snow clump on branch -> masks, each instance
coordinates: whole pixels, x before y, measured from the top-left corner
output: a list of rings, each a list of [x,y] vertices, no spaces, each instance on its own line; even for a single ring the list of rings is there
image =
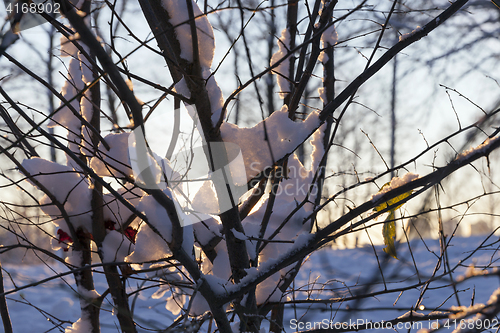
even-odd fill
[[[385,194],[395,189],[415,180],[419,178],[419,176],[420,175],[409,172],[402,177],[393,177],[391,181],[388,186],[383,187],[379,192],[371,196],[371,201],[375,202],[379,199]]]
[[[273,112],[269,117],[250,128],[241,128],[236,125],[225,122],[221,127],[221,133],[222,137],[225,142],[232,142],[238,145],[241,149],[246,168],[247,181],[252,179],[265,169],[272,166],[275,162],[283,158],[297,147],[320,125],[319,114],[317,111],[312,112],[304,121],[299,122],[295,122],[288,118],[288,111],[287,106],[283,106],[281,110]]]
[[[191,1],[192,5],[197,34],[199,61],[203,77],[206,81],[206,87],[211,105],[212,117],[212,123],[216,125],[221,116],[221,112],[223,105],[223,100],[222,93],[210,69],[213,60],[215,49],[215,41],[213,29],[207,17],[202,13],[195,1]],[[184,60],[193,63],[194,59],[193,54],[193,41],[191,31],[191,21],[189,15],[188,6],[186,0],[162,0],[162,6],[168,13],[170,23],[174,26],[176,37],[179,43],[181,52],[180,55]],[[175,90],[188,98],[192,96],[186,85],[184,78],[175,85]]]
[[[171,24],[174,26],[177,39],[179,42],[181,50],[181,57],[189,62],[193,62],[193,46],[189,13],[186,0],[162,0],[162,7],[168,12]],[[213,29],[206,16],[201,11],[195,2],[192,1],[193,12],[196,25],[199,57],[201,67],[210,68],[214,56],[215,44]]]
[[[277,82],[280,89],[280,93],[279,94],[280,98],[284,99],[287,93],[291,91],[290,87],[289,74],[289,59],[284,59],[273,71],[273,73],[277,74]],[[271,59],[270,65],[272,66],[287,56],[289,52],[291,38],[289,30],[286,28],[282,30],[281,36],[278,41],[278,51],[274,53]]]

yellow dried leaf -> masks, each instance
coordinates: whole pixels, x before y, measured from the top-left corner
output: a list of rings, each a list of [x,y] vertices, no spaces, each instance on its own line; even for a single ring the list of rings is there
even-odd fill
[[[411,190],[400,195],[381,204],[374,208],[374,211],[381,211],[389,207],[390,207],[388,216],[384,222],[382,233],[383,233],[384,243],[386,246],[383,250],[388,254],[398,260],[395,245],[396,230],[395,227],[395,211],[404,205],[405,203],[397,204],[412,194],[414,190]],[[382,187],[380,191],[384,190],[384,188],[390,186],[390,183],[385,183]]]
[[[387,246],[382,250],[396,259],[398,259],[397,256],[395,245],[395,240],[396,234],[394,218],[395,218],[395,214],[394,211],[391,211],[385,222],[383,226],[383,231],[384,244]]]
[[[396,197],[385,202],[374,208],[375,211],[381,211],[386,208],[395,204],[396,204],[409,196],[413,193],[413,189],[409,191],[404,193]],[[389,210],[394,211],[404,205],[404,203],[401,204],[396,206]],[[383,187],[389,186],[390,183],[386,183],[381,189],[381,191],[385,188]]]

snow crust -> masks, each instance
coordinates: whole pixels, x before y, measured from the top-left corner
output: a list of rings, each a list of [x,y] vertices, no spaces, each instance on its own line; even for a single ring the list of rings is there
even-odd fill
[[[103,193],[103,212],[107,230],[101,249],[104,263],[128,261],[136,268],[143,266],[153,267],[158,264],[147,262],[169,257],[171,253],[168,244],[172,239],[172,224],[166,211],[154,198],[130,184],[118,188],[117,192],[148,217],[149,225],[136,219],[131,225],[137,232],[135,246],[129,238],[119,231],[133,214],[110,193]],[[78,113],[84,120],[91,121],[93,113],[92,97],[88,87],[94,79],[89,62],[73,43],[80,36],[76,35],[61,41],[61,53],[69,58],[67,79],[61,92],[75,110],[63,106],[53,117],[49,127],[61,126],[68,130],[68,146],[74,154],[92,156],[91,132],[74,113]],[[92,184],[71,158],[67,157],[66,166],[38,158],[23,161],[24,168],[49,190],[64,207],[74,231],[81,229],[89,238],[92,230],[91,202]],[[111,133],[105,138],[109,151],[101,142],[98,147],[98,156],[91,157],[89,165],[100,177],[129,178],[141,182],[140,176],[133,173],[130,150],[132,133]],[[192,2],[196,18],[201,67],[211,105],[213,123],[219,121],[224,100],[220,89],[210,70],[215,46],[212,27],[195,2]],[[185,0],[173,1],[164,0],[162,4],[170,15],[182,50],[181,57],[192,62],[193,56],[191,36]],[[218,256],[212,265],[203,265],[209,276],[207,280],[221,291],[231,275],[229,260],[225,243],[221,242],[216,249]],[[175,202],[173,193],[182,194],[182,186],[179,182],[181,176],[172,169],[170,162],[149,151],[147,156],[159,183],[166,183],[163,174],[178,187],[170,189],[165,185],[163,192]],[[71,243],[68,239],[71,235],[70,229],[61,218],[61,213],[46,194],[40,201],[43,211],[52,218],[65,241]],[[193,292],[173,287],[165,301],[165,308],[175,315],[180,313],[187,301],[186,295]],[[182,246],[186,252],[193,255],[195,229],[187,221],[188,217],[183,214],[180,206],[176,204],[176,211],[183,227]],[[208,232],[198,228],[197,239],[201,242],[208,242],[215,236],[221,236],[219,222],[206,213],[205,225],[209,225]],[[204,186],[195,199],[199,209],[214,213],[219,213],[208,208],[205,196],[212,193],[212,199],[217,199],[212,188]],[[90,332],[91,327],[88,317],[84,312],[78,321],[66,328],[66,332]],[[209,309],[203,297],[198,293],[191,309],[191,314],[201,314]],[[82,266],[82,253],[71,249],[67,253],[66,262],[77,267]],[[99,296],[96,290],[79,289],[82,306]],[[176,268],[164,276],[170,281],[182,281],[188,273],[180,274]],[[189,98],[190,92],[184,79],[175,85],[175,90]],[[60,248],[59,239],[53,238],[54,248]],[[157,290],[157,297],[162,297],[167,291]],[[161,237],[152,230],[160,231]],[[132,82],[127,82],[132,91]],[[87,47],[80,43],[87,52]]]
[[[309,195],[309,202],[303,205],[284,226],[280,226],[288,216],[307,196],[315,173],[325,152],[323,146],[323,141],[325,125],[322,125],[313,135],[311,142],[313,148],[311,154],[311,170],[306,169],[293,153],[288,159],[287,170],[278,170],[284,177],[276,193],[272,217],[263,236],[268,239],[279,227],[281,231],[273,237],[274,242],[268,244],[259,255],[259,267],[247,269],[246,280],[254,277],[272,265],[281,256],[305,246],[314,236],[310,234],[310,222],[304,223],[304,219],[312,212],[314,200],[318,194],[317,188],[313,186]],[[243,221],[244,233],[232,229],[231,231],[239,240],[245,240],[250,259],[256,259],[257,242],[251,238],[260,238],[261,223],[269,201],[269,193],[265,193],[257,205]],[[224,293],[234,287],[229,282],[231,271],[225,241],[223,238],[215,248],[217,255],[213,263],[205,259],[202,265],[202,273],[212,275],[214,289]],[[256,293],[257,302],[261,304],[267,300],[274,301],[280,301],[282,294],[277,285],[281,278],[289,271],[291,267],[287,267],[273,275],[257,286]],[[278,123],[286,128],[274,134],[285,138],[297,135],[301,131],[286,127],[287,123],[298,127],[307,125],[290,121],[285,108],[265,120],[272,124],[276,123],[276,131],[278,131]],[[219,234],[220,224],[213,219],[194,225],[194,229],[199,243],[206,244],[215,236],[222,236]],[[256,148],[261,144],[255,144],[254,138],[251,146],[241,138],[249,147],[242,146],[242,150],[247,166],[249,162],[245,157],[246,149]],[[250,129],[243,129],[254,133],[262,129],[257,126]],[[203,191],[205,198],[211,193]],[[317,122],[308,118],[307,122]],[[248,138],[251,138],[252,133],[248,133]],[[235,129],[235,133],[241,129]],[[222,290],[219,286],[224,286]]]
[[[328,62],[329,58],[327,54],[325,53],[327,52],[322,51],[318,57],[318,61],[322,63],[322,64],[326,64]]]
[[[307,245],[309,241],[310,241],[314,238],[314,234],[311,234],[307,232],[302,232],[302,233],[298,235],[294,242],[294,248],[300,249]]]
[[[78,285],[78,294],[85,299],[90,300],[96,299],[100,297],[100,295],[95,289],[89,290],[88,290],[84,288],[80,285],[79,287]]]
[[[73,113],[67,105],[61,107],[51,118],[48,124],[48,127],[62,126],[68,130],[68,146],[74,153],[79,153],[79,145],[81,141],[80,134],[81,136],[81,122]],[[79,91],[80,91],[85,87],[81,77],[80,62],[75,54],[75,57],[71,58],[68,67],[68,80],[66,80],[62,88],[61,94],[66,99],[76,112],[80,113],[80,101],[76,97]]]
[[[87,307],[90,304],[98,298],[100,297],[99,293],[94,289],[90,290],[85,289],[83,286],[79,285],[77,287],[78,296],[80,299],[80,307],[83,308]],[[82,319],[86,317],[82,315]]]
[[[165,258],[171,255],[171,252],[168,246],[150,227],[143,223],[138,230],[134,252],[125,258],[125,261],[132,263],[137,263],[137,265],[131,267],[140,269],[143,262],[151,261]],[[163,222],[166,224],[170,223],[170,219]]]
[[[325,154],[325,149],[323,145],[324,134],[327,126],[325,122],[313,133],[311,141],[312,149],[311,156],[310,154],[312,170],[317,170],[321,161]]]

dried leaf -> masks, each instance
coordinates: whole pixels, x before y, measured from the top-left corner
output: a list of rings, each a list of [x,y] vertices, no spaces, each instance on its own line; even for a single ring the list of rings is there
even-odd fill
[[[394,210],[391,210],[390,214],[389,214],[384,223],[383,227],[383,231],[384,244],[387,246],[382,250],[388,254],[398,260],[395,245],[395,240],[396,232],[394,218],[395,218],[395,214]]]
[[[404,193],[396,197],[385,202],[374,208],[375,211],[380,211],[392,205],[396,204],[409,196],[413,193],[413,189],[409,191]],[[394,211],[404,205],[404,203],[401,204],[396,206],[392,208],[391,207],[391,211]],[[384,187],[389,186],[390,183],[385,183],[381,189],[383,191]]]
[[[383,250],[388,254],[398,260],[395,245],[396,230],[395,223],[395,211],[404,205],[405,203],[397,204],[412,194],[414,190],[409,190],[411,191],[406,192],[375,207],[373,211],[381,211],[389,207],[390,207],[388,216],[384,222],[382,233],[383,233],[384,243],[386,246]],[[386,187],[391,185],[387,183],[382,186],[381,191]]]

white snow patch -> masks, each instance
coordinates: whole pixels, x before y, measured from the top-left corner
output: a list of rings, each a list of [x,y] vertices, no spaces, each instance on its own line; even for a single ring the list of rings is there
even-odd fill
[[[397,319],[414,318],[419,318],[425,317],[425,314],[421,313],[418,313],[414,311],[409,311],[398,317],[397,318]]]
[[[81,141],[80,150],[81,154],[85,155],[90,157],[94,155],[92,140],[92,133],[90,129],[85,126],[82,126],[81,133]],[[83,118],[90,123],[93,113],[93,106],[91,100],[91,94],[90,90],[87,90],[84,95],[81,102],[81,113]]]
[[[89,290],[88,290],[84,288],[80,285],[79,287],[78,285],[78,290],[79,296],[89,300],[96,299],[100,297],[100,295],[95,289]]]
[[[229,258],[225,241],[221,241],[215,248],[217,255],[213,262],[212,270],[212,274],[216,277],[225,281],[228,281],[232,273],[230,266]],[[216,281],[220,281],[217,278]]]
[[[187,85],[184,77],[182,77],[182,79],[177,82],[174,87],[173,90],[183,96],[189,99],[190,97],[191,99],[191,93]]]
[[[76,267],[80,267],[82,264],[83,258],[82,253],[81,251],[77,251],[73,250],[71,251],[70,251],[65,259],[65,262]]]
[[[73,41],[76,41],[80,39],[80,37],[78,33],[69,36],[69,39],[64,36],[65,35],[61,36],[60,41],[61,48],[60,49],[60,56],[63,57],[69,57],[74,56],[79,52],[78,48],[74,45]]]
[[[171,222],[166,210],[163,206],[159,204],[153,196],[147,195],[142,198],[137,207],[137,209],[144,213],[148,219],[149,223],[153,225],[160,233],[164,237],[167,242],[172,242],[172,227]],[[163,192],[172,199],[172,194],[168,189]]]
[[[219,230],[221,226],[218,221],[213,218],[208,219],[203,221],[203,223],[196,223],[192,225],[196,236],[197,241],[202,245],[207,245],[211,239],[217,236],[222,236]]]
[[[404,34],[398,37],[400,42],[403,41],[412,36],[416,33],[424,29],[418,25],[412,32]]]
[[[219,120],[221,115],[222,108],[224,103],[222,92],[210,70],[210,69],[206,68],[203,72],[203,76],[206,81],[207,79],[206,86],[207,92],[210,100],[212,116],[211,118],[214,125],[215,126]]]
[[[94,79],[89,61],[78,48],[74,45],[73,41],[82,47],[84,51],[89,52],[88,48],[85,44],[75,41],[80,37],[76,34],[68,38],[63,37],[61,40],[61,52],[63,56],[71,57],[68,66],[68,70],[67,79],[64,84],[62,89],[61,94],[69,103],[63,106],[63,102],[61,100],[61,106],[56,113],[51,116],[48,127],[62,126],[67,130],[68,148],[76,154],[89,154],[91,145],[90,132],[75,115],[71,110],[81,115],[85,120],[90,121],[93,113],[93,106],[91,102],[91,92],[87,89],[83,94],[83,96],[79,95]],[[75,164],[69,156],[66,156],[68,165]]]
[[[89,315],[84,312],[83,314],[82,312],[82,317],[75,322],[70,326],[66,327],[65,332],[66,333],[88,333],[92,331],[92,326],[91,324]]]
[[[299,249],[307,245],[310,240],[314,238],[314,234],[306,233],[308,232],[302,232],[304,233],[299,234],[297,238],[295,239],[294,244],[294,248]]]
[[[326,48],[329,44],[331,46],[335,45],[338,41],[338,35],[334,25],[333,24],[325,30],[321,36],[322,48]]]
[[[80,104],[78,98],[74,97],[86,86],[82,80],[82,76],[80,62],[76,56],[71,58],[68,67],[68,80],[65,81],[62,89],[61,94],[77,112],[80,112]],[[59,125],[65,127],[70,133],[71,131],[75,134],[79,134],[81,123],[79,119],[75,117],[75,116],[68,106],[64,106],[57,111],[51,118],[50,122],[48,123],[48,127],[54,127]],[[61,106],[63,103],[61,100]]]
[[[276,111],[263,121],[250,128],[241,128],[236,125],[225,122],[221,127],[221,134],[224,141],[236,143],[241,149],[245,165],[246,176],[248,181],[256,176],[265,169],[271,166],[277,161],[293,151],[299,144],[305,140],[314,129],[318,127],[320,123],[318,111],[313,112],[303,121],[295,122],[289,119],[287,107],[283,106],[280,111]],[[264,123],[265,121],[268,143],[265,139]],[[269,149],[270,145],[272,152],[272,157]]]
[[[235,237],[236,238],[240,240],[246,240],[249,238],[243,233],[238,231],[233,228],[232,227],[231,231]]]
[[[319,97],[323,104],[324,105],[326,105],[328,102],[326,95],[326,88],[324,87],[319,87],[318,90]]]
[[[147,225],[144,222],[140,227],[137,234],[136,238],[135,251],[125,258],[125,262],[136,263],[140,265],[144,262],[149,261],[156,260],[168,257],[172,254],[167,244]],[[165,224],[170,223],[170,220],[164,222]]]
[[[227,279],[223,279],[215,275],[206,275],[202,278],[204,278],[205,282],[209,284],[210,287],[216,294],[223,295],[225,294],[227,289],[226,288],[228,284]]]
[[[280,94],[279,94],[282,99],[285,98],[286,94],[290,92],[290,83],[288,79],[289,75],[289,59],[284,59],[273,71],[273,73],[277,74],[277,82],[280,89]],[[290,46],[291,37],[287,27],[281,31],[281,36],[278,41],[278,51],[274,53],[271,59],[270,64],[272,66],[280,60],[287,56]]]
[[[181,48],[181,57],[189,62],[193,62],[193,53],[191,27],[186,0],[163,0],[162,5],[169,15],[170,22],[175,28],[175,33]],[[196,24],[200,65],[206,68],[210,68],[213,59],[215,47],[215,41],[212,27],[205,15],[203,15],[196,2],[192,1],[193,11]]]
[[[172,241],[172,227],[170,219],[165,208],[158,203],[154,197],[148,195],[143,197],[137,206],[137,209],[146,215],[149,223],[155,227],[164,239],[163,239],[150,228],[146,223],[142,223],[137,234],[135,248],[134,252],[125,258],[125,261],[135,263],[160,259],[172,255],[167,243]],[[171,193],[168,189],[163,192],[171,197]]]
[[[194,297],[190,310],[190,315],[194,316],[198,316],[208,311],[210,311],[210,308],[205,298],[198,292]]]
[[[305,169],[294,153],[288,160],[288,179],[283,179],[276,193],[275,202],[273,208],[273,217],[269,223],[263,238],[269,238],[294,209],[305,199],[314,175],[313,171]],[[298,210],[275,237],[274,240],[280,240],[287,241],[294,240],[300,234],[305,231],[309,232],[309,223],[304,224],[304,220],[310,213],[313,207],[311,203],[307,203]],[[269,197],[266,193],[258,204],[258,208],[251,212],[243,222],[245,233],[248,237],[259,237],[260,225],[265,213],[268,203]],[[259,262],[263,262],[272,258],[276,258],[281,254],[286,252],[294,245],[290,243],[269,243],[260,254]],[[316,193],[311,193],[309,197],[310,202],[315,200]]]
[[[323,51],[322,51],[318,57],[318,61],[322,63],[322,64],[326,64],[328,62],[329,58],[327,54]]]
[[[102,177],[111,176],[121,178],[125,175],[131,177],[133,173],[130,167],[130,162],[128,142],[130,133],[111,133],[104,138],[110,148],[109,152],[101,142],[98,147],[101,156],[92,157],[90,164],[95,173]]]
[[[172,242],[172,223],[165,208],[157,202],[153,196],[148,195],[143,197],[136,208],[143,213],[148,219],[149,224],[153,226],[160,233],[161,237],[156,233],[146,223],[142,223],[138,231],[136,238],[135,251],[124,259],[128,262],[137,263],[165,258],[171,254],[168,244]],[[192,226],[186,224],[183,228],[183,235],[182,246],[188,254],[192,252],[194,241],[194,236]],[[181,223],[186,218],[182,213],[180,207],[176,203],[176,213]],[[174,201],[173,196],[169,189],[166,189],[162,192]]]
[[[192,200],[192,207],[197,213],[212,214],[217,215],[220,211],[217,196],[214,189],[213,190],[212,182],[206,180],[203,184]]]
[[[36,158],[26,159],[22,162],[22,166],[55,197],[57,201],[63,205],[66,212],[70,217],[71,222],[75,230],[81,227],[87,230],[91,230],[91,207],[90,203],[91,197],[91,191],[85,178],[71,167],[58,164],[41,158],[35,157]],[[61,218],[61,212],[46,194],[40,199],[40,204],[43,211],[55,220],[56,225],[61,224],[56,220]],[[67,233],[70,234],[65,223],[59,226]]]
[[[103,195],[104,206],[103,211],[103,217],[105,221],[110,221],[117,222],[118,226],[115,226],[116,229],[121,228],[122,224],[128,220],[132,213],[127,207],[112,194],[108,193]],[[126,185],[118,189],[117,191],[122,197],[128,201],[135,207],[145,193],[139,188],[127,183]]]
[[[134,246],[127,237],[115,230],[110,230],[102,242],[103,263],[121,262],[125,261],[125,257],[127,257],[130,253],[134,251]]]
[[[94,77],[93,73],[91,69],[91,66],[88,59],[80,52],[78,52],[78,58],[80,62],[80,70],[82,75],[81,78],[83,83],[87,85],[92,83],[94,81]]]
[[[89,290],[80,285],[78,285],[78,289],[77,287],[79,298],[80,296],[80,304],[81,308],[83,308],[87,306],[100,297],[100,295],[95,289]]]
[[[320,163],[325,153],[325,149],[323,144],[323,140],[327,124],[325,123],[316,130],[312,136],[312,140],[309,142],[312,146],[311,159],[312,170],[314,171],[318,169]]]
[[[500,138],[500,136],[497,136],[492,138],[488,138],[482,143],[476,147],[472,147],[469,149],[459,154],[456,158],[456,160],[460,160],[468,157],[475,153],[484,153],[486,149]]]

